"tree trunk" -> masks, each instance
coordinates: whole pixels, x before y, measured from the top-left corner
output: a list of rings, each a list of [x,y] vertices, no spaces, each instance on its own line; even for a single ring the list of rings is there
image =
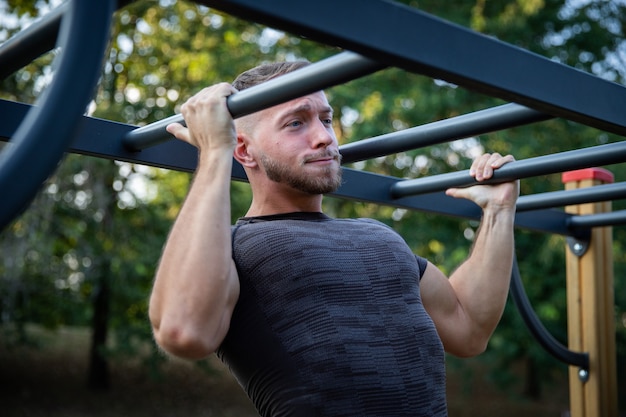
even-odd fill
[[[96,204],[103,212],[103,217],[96,232],[100,237],[96,240],[101,244],[93,250],[102,257],[94,265],[93,272],[97,277],[93,300],[92,339],[88,376],[88,388],[95,390],[108,390],[111,385],[109,366],[106,354],[106,350],[111,301],[111,256],[105,243],[113,239],[113,217],[116,205],[116,198],[113,191],[113,182],[115,177],[116,165],[112,162],[99,163],[92,160],[87,161],[93,166],[88,166],[93,182],[91,186]]]
[[[526,361],[526,378],[524,391],[524,395],[534,400],[539,400],[541,396],[541,382],[539,376],[539,370],[537,369],[537,365],[535,361],[532,357],[528,357]]]
[[[89,388],[95,390],[106,390],[110,388],[110,376],[108,362],[105,353],[108,331],[108,326],[110,306],[110,285],[108,275],[108,263],[105,262],[100,272],[100,276],[93,303],[94,311],[92,322],[92,340],[90,354],[88,381]]]

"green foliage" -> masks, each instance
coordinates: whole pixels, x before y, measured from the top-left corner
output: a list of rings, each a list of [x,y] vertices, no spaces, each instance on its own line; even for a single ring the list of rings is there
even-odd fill
[[[3,324],[12,323],[11,337],[18,341],[26,334],[19,329],[31,321],[52,328],[63,325],[90,325],[93,297],[102,286],[111,286],[110,327],[113,332],[109,345],[111,355],[140,355],[154,367],[163,359],[152,345],[147,316],[147,299],[160,250],[191,182],[189,174],[70,155],[47,182],[29,209],[0,234],[0,316]],[[231,80],[243,70],[268,60],[306,58],[314,62],[336,53],[337,49],[251,23],[240,21],[218,11],[186,1],[137,1],[117,12],[99,87],[90,110],[94,116],[142,126],[175,113],[184,100],[209,84]],[[617,52],[624,40],[624,4],[597,0],[574,5],[560,0],[459,1],[405,0],[408,5],[580,69],[624,83],[624,68]],[[500,101],[445,82],[392,68],[327,90],[337,115],[335,127],[342,144],[498,105]],[[482,150],[510,153],[521,159],[617,141],[621,138],[567,121],[554,120],[353,164],[357,168],[388,175],[411,178],[468,168],[473,156]],[[374,217],[388,224],[404,236],[416,253],[425,256],[449,273],[467,257],[478,223],[369,204],[328,198],[324,207],[329,214],[340,217]],[[516,237],[520,268],[530,300],[547,328],[562,342],[566,341],[564,239],[519,230]],[[502,383],[511,377],[506,371],[513,363],[524,361],[540,381],[548,381],[555,372],[563,372],[563,366],[545,354],[528,332],[510,304],[482,360],[496,365],[493,377]],[[53,52],[43,56],[0,83],[0,97],[32,103],[49,82]],[[626,284],[622,278],[626,272],[626,230],[616,227],[614,253],[616,281],[616,326],[620,364],[626,355]],[[558,175],[521,181],[522,195],[563,189]],[[247,183],[232,183],[232,220],[244,214],[251,199]],[[35,16],[38,2],[11,0],[5,10]],[[618,181],[624,181],[626,173],[622,165],[611,167]],[[5,37],[19,29],[6,27],[0,34]],[[617,201],[613,208],[624,208],[624,202]]]

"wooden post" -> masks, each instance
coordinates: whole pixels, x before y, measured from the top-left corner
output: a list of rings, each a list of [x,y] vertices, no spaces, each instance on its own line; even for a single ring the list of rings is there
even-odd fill
[[[612,227],[592,228],[589,242],[570,241],[566,259],[567,279],[568,331],[569,350],[588,353],[590,361],[588,373],[574,367],[569,368],[570,402],[571,417],[618,417],[614,304],[613,259],[612,255]],[[566,190],[588,187],[613,182],[614,177],[609,171],[598,168],[592,168],[563,173],[562,178]],[[566,212],[577,215],[584,215],[611,211],[611,202],[599,202],[566,207]]]

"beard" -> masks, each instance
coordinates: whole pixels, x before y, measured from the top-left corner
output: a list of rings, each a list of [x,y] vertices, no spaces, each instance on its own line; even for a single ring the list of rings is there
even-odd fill
[[[313,175],[307,174],[303,170],[295,171],[285,164],[270,158],[266,155],[260,156],[260,163],[264,169],[269,179],[275,182],[286,184],[302,192],[310,194],[326,194],[336,191],[342,183],[342,171],[340,167],[332,166],[328,166],[323,169],[321,173],[317,173]],[[331,156],[340,162],[341,156],[337,153],[326,152],[311,156],[308,160]],[[306,164],[305,160],[302,165]]]

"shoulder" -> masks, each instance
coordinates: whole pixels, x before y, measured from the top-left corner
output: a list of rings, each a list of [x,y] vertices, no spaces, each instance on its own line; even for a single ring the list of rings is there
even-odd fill
[[[360,226],[385,229],[397,233],[392,227],[378,220],[373,219],[369,218],[357,218],[353,219],[349,218],[347,219],[335,219],[336,222],[340,223],[344,223],[347,225]]]

